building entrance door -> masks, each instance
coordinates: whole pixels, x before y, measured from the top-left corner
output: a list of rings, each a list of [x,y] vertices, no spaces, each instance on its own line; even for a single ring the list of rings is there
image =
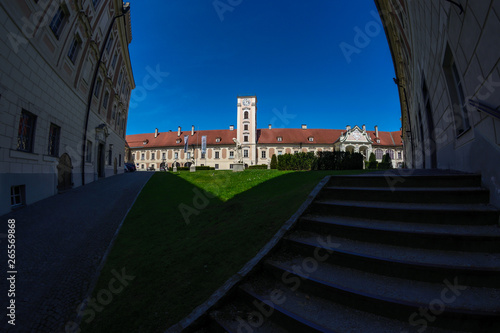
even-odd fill
[[[62,192],[71,189],[73,184],[72,181],[72,166],[71,159],[68,154],[64,153],[59,159],[59,162],[57,167],[58,173],[58,185],[57,187],[59,192]]]
[[[105,158],[104,153],[104,144],[100,144],[98,145],[97,160],[97,169],[98,177],[101,178],[105,176],[104,169]]]

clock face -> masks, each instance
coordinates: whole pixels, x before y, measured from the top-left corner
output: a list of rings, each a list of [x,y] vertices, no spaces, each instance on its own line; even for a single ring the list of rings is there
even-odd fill
[[[243,105],[245,106],[249,106],[250,104],[250,99],[246,98],[247,99],[243,99]]]

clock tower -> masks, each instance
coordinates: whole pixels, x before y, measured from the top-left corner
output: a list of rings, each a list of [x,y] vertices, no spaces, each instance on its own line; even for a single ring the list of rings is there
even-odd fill
[[[240,142],[242,146],[243,163],[250,165],[255,165],[257,162],[257,153],[256,144],[257,140],[256,119],[256,113],[257,109],[256,105],[257,101],[257,96],[237,96],[237,138]]]

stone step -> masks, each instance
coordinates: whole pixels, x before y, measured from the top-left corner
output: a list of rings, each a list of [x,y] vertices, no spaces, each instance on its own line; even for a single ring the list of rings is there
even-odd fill
[[[372,172],[360,175],[331,176],[328,186],[353,187],[385,187],[390,188],[411,187],[481,187],[481,176],[476,174],[451,173],[434,171],[426,171],[422,170],[418,171],[408,170],[393,170],[384,172]]]
[[[439,283],[446,279],[458,278],[459,283],[474,286],[500,287],[500,254],[456,251],[445,251],[415,248],[365,242],[323,234],[301,231],[296,231],[282,240],[287,249],[286,253],[297,254],[313,258],[319,262],[323,261],[342,266],[373,273],[407,279]]]
[[[285,333],[289,331],[273,322],[257,312],[255,308],[245,302],[234,300],[234,301],[224,305],[223,307],[210,313],[210,317],[209,332],[214,333],[222,333],[226,332],[233,333],[247,332],[264,333],[270,332],[281,333]]]
[[[300,218],[296,227],[301,230],[340,236],[355,240],[401,246],[421,248],[461,251],[500,253],[500,225],[479,225],[475,226],[465,225],[451,225],[429,224],[356,218],[345,216],[330,216],[306,215]]]
[[[406,320],[398,320],[377,315],[370,312],[347,306],[313,293],[305,292],[298,288],[286,284],[282,281],[274,279],[270,274],[263,273],[253,277],[239,288],[240,301],[244,299],[249,306],[263,318],[265,323],[269,322],[286,328],[288,332],[372,332],[376,333],[397,332],[417,332],[417,328],[422,328],[411,324]],[[452,331],[428,326],[426,332],[433,333],[443,333]]]
[[[326,200],[321,199],[313,201],[308,210],[308,213],[313,213],[317,215],[342,216],[346,216],[360,218],[373,218],[381,220],[422,223],[448,224],[469,225],[491,225],[498,224],[499,218],[498,210],[493,206],[485,204],[452,204],[408,203],[398,203],[371,201]]]
[[[479,187],[458,187],[454,188],[448,187],[396,187],[392,188],[386,187],[353,187],[327,186],[321,191],[320,198],[332,200],[357,200],[361,198],[364,201],[386,201],[406,203],[459,203],[468,204],[481,203],[485,204],[489,202],[489,190]]]
[[[500,329],[500,289],[461,286],[455,279],[450,281],[446,280],[441,283],[432,283],[403,279],[375,274],[340,266],[323,263],[314,265],[310,257],[297,256],[286,259],[279,257],[279,261],[268,260],[265,264],[265,269],[290,288],[299,288],[303,292],[325,297],[337,303],[381,316],[388,317],[403,321],[423,317],[419,314],[422,310],[432,317],[432,325],[457,330],[490,331],[491,328]]]

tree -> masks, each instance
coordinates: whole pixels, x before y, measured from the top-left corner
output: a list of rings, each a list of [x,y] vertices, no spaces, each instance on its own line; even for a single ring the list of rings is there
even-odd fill
[[[370,154],[369,161],[367,164],[367,169],[377,169],[378,166],[378,162],[376,160],[376,156],[373,152]]]
[[[277,158],[275,154],[274,153],[271,159],[270,168],[272,169],[276,169],[277,167]]]

